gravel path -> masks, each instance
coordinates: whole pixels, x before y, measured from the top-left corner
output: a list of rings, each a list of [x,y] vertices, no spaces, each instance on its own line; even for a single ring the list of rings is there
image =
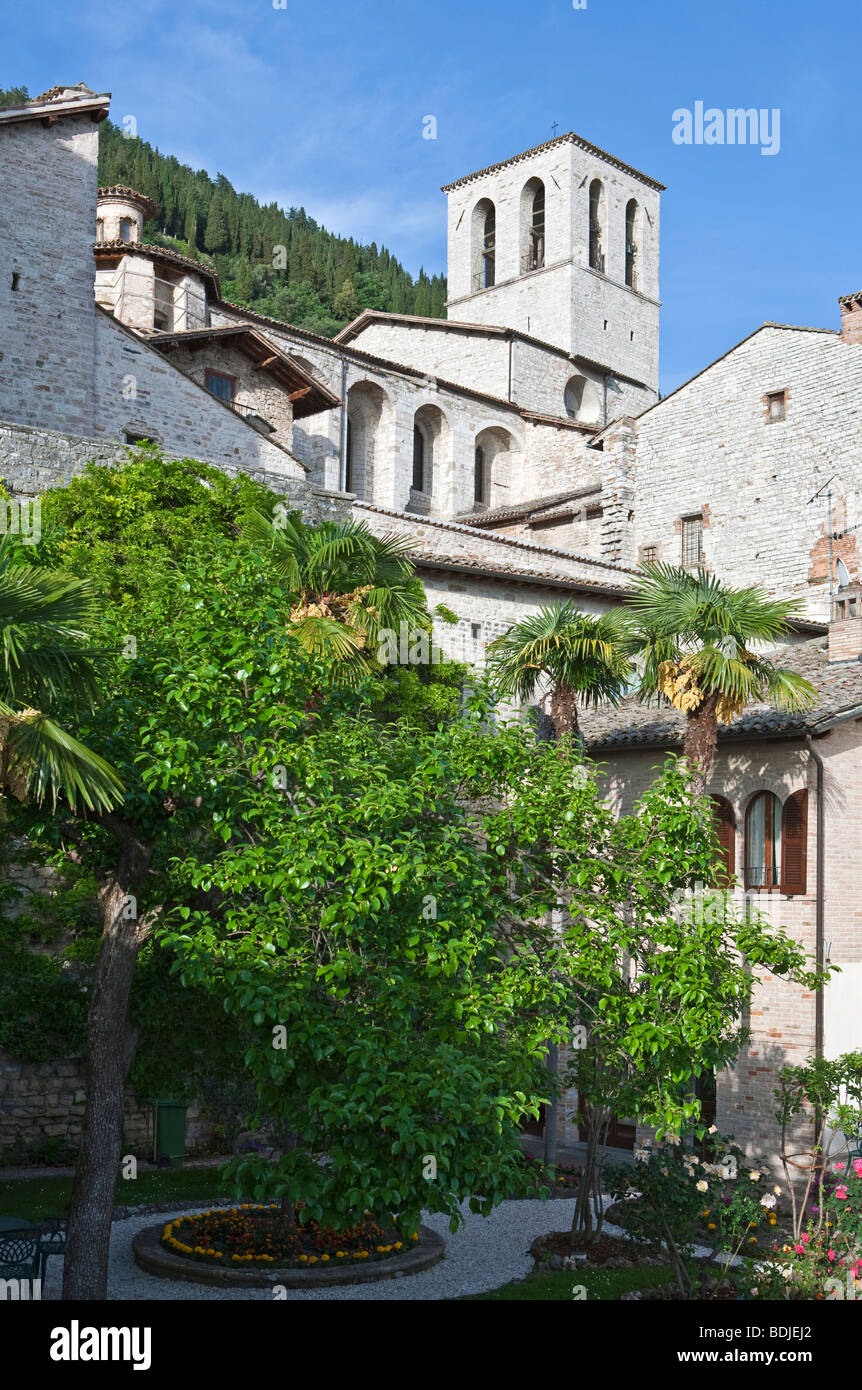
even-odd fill
[[[425,1224],[445,1237],[447,1250],[442,1261],[425,1272],[368,1285],[346,1285],[309,1291],[287,1290],[287,1301],[337,1300],[435,1300],[491,1290],[531,1272],[534,1264],[528,1248],[537,1235],[569,1227],[573,1216],[574,1199],[556,1199],[547,1203],[534,1200],[504,1202],[485,1218],[467,1212],[465,1227],[450,1235],[446,1216],[426,1215]],[[108,1295],[110,1300],[273,1300],[268,1289],[221,1289],[155,1277],[137,1268],[132,1257],[131,1238],[137,1231],[169,1217],[150,1214],[115,1223],[112,1230]],[[42,1297],[47,1300],[59,1299],[63,1262],[50,1258]],[[609,1234],[621,1234],[616,1227],[607,1226]],[[206,1205],[187,1210],[208,1210]]]

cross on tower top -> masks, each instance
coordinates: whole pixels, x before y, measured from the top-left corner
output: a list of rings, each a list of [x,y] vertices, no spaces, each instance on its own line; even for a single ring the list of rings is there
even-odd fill
[[[552,124],[552,128],[554,137],[555,139],[559,123],[555,121]]]

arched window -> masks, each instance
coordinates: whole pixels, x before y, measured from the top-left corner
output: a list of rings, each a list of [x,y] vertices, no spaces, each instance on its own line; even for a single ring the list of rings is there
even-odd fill
[[[788,797],[783,807],[778,797],[772,792],[760,792],[750,801],[746,815],[745,838],[745,888],[779,889],[786,894],[804,894],[806,890],[807,846],[807,790],[803,789]]]
[[[714,823],[720,847],[720,857],[717,878],[720,887],[728,887],[732,881],[735,873],[735,837],[736,821],[732,804],[724,796],[714,795],[711,799],[713,806]]]
[[[625,223],[625,284],[634,289],[639,288],[640,272],[640,224],[638,204],[634,198],[627,203]]]
[[[521,230],[521,273],[526,273],[543,267],[545,263],[545,185],[539,178],[531,178],[522,189],[520,218]]]
[[[104,242],[104,220],[101,218],[97,218],[97,242]]]
[[[472,292],[493,287],[496,281],[496,214],[495,205],[488,198],[483,198],[474,207],[472,217]]]
[[[604,239],[605,199],[603,184],[597,177],[591,182],[589,190],[589,267],[604,274],[605,266]]]
[[[426,492],[426,442],[424,434],[419,424],[414,424],[413,437],[413,463],[412,486],[415,491],[422,493]]]
[[[132,232],[133,224],[130,219],[121,219],[119,225],[120,239],[127,243],[131,243],[132,239]]]
[[[485,451],[480,445],[475,448],[474,465],[474,504],[484,506],[487,502],[487,484]]]

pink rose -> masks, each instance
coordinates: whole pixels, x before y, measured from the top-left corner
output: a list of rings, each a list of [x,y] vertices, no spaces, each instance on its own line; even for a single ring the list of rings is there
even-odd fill
[[[847,1188],[845,1186],[841,1186],[836,1189],[834,1195],[838,1200],[845,1200],[848,1196]]]
[[[828,1258],[830,1261],[834,1261],[836,1257],[836,1253],[835,1253],[834,1249],[830,1249],[827,1253]]]
[[[801,1235],[801,1242],[806,1243],[810,1241],[810,1235],[807,1233]]]
[[[843,1172],[846,1166],[842,1163],[835,1163],[833,1166],[833,1171],[839,1172]]]
[[[805,1253],[805,1249],[804,1245],[798,1244],[793,1246],[796,1253],[801,1255]]]

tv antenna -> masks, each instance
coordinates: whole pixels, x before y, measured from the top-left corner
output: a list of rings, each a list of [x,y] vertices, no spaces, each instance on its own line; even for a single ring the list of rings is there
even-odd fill
[[[834,576],[833,541],[832,496],[831,484],[838,476],[833,474],[809,500],[807,506],[817,500],[826,489],[828,516],[829,562],[829,623],[833,622],[834,612]]]

